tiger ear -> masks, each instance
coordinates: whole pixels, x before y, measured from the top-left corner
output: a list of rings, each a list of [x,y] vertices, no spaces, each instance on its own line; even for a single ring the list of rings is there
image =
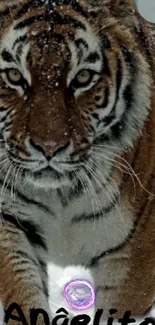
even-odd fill
[[[113,17],[121,18],[126,17],[124,18],[131,16],[136,9],[136,0],[95,0],[95,2],[94,4],[94,0],[87,0],[88,4],[92,4],[90,5],[95,9],[100,11],[106,15],[108,12],[110,17],[115,16]]]
[[[114,16],[121,17],[126,17],[132,14],[136,8],[136,0],[105,0],[105,5],[108,6],[108,7],[110,11]]]

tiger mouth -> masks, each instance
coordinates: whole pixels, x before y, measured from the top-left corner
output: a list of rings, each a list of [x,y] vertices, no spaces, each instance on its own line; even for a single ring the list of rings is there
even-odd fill
[[[62,186],[70,186],[70,184],[71,176],[65,170],[65,173],[62,173],[58,171],[53,168],[48,166],[49,167],[47,167],[35,172],[33,172],[29,170],[25,170],[23,175],[25,180],[29,183],[35,187],[47,188],[56,189],[61,187]]]
[[[45,168],[41,169],[38,171],[33,172],[33,174],[31,171],[31,175],[32,174],[34,179],[48,178],[59,179],[61,178],[62,174],[63,173],[59,172],[55,169],[52,167],[48,166]]]

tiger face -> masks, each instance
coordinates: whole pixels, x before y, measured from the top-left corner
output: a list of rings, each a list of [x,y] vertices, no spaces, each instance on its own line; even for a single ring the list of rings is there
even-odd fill
[[[14,22],[9,18],[0,41],[0,121],[1,149],[3,160],[9,163],[3,171],[7,172],[9,166],[20,170],[21,178],[36,186],[56,188],[63,185],[68,185],[86,168],[85,172],[92,176],[94,170],[103,170],[106,178],[111,170],[109,157],[112,152],[119,152],[132,146],[134,140],[140,132],[147,115],[150,99],[150,92],[149,88],[150,78],[148,66],[142,54],[138,50],[136,42],[128,29],[110,15],[103,19],[100,11],[94,10],[81,1],[57,1],[53,2],[34,1],[26,1],[24,6],[13,6],[11,13]]]

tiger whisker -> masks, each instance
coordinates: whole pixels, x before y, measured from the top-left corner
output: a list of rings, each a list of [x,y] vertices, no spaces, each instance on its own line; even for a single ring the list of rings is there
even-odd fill
[[[150,195],[154,197],[155,195],[155,194],[152,193],[147,190],[144,186],[140,180],[138,176],[135,172],[134,170],[128,162],[123,158],[116,154],[112,153],[111,154],[115,157],[116,157],[121,160],[125,162],[126,163],[128,168],[129,168],[128,171],[129,169],[134,177],[135,177],[142,189]]]
[[[5,194],[6,189],[8,185],[8,180],[10,173],[10,171],[12,167],[12,165],[10,161],[7,161],[7,162],[2,168],[0,171],[0,173],[6,168],[8,167],[8,169],[4,179],[3,184],[1,189],[0,198],[0,215],[2,212],[2,203],[3,197]]]
[[[83,179],[85,179],[87,186],[88,192],[90,199],[90,200],[92,207],[94,216],[95,218],[96,212],[98,209],[98,198],[95,190],[90,179],[87,174],[87,169],[85,165],[83,169],[82,167],[81,174],[83,174]]]
[[[117,194],[113,192],[115,191],[114,190],[106,179],[104,180],[107,186],[107,189],[105,190],[108,190],[110,194],[110,196],[108,195],[106,191],[105,192],[106,196],[108,197],[110,201],[113,201],[113,194]],[[101,169],[101,173],[97,173],[99,172],[98,169],[98,165],[97,168],[97,172],[95,168],[94,173],[94,179],[96,180],[98,177],[98,181],[99,180],[104,177]],[[119,214],[121,221],[124,223],[122,215],[117,203],[115,203],[115,206]]]
[[[101,155],[97,156],[96,151],[95,153],[95,157],[102,161],[106,162],[106,165],[113,167],[120,171],[124,174],[126,174],[130,176],[133,184],[134,190],[134,196],[133,201],[135,201],[136,193],[136,186],[135,181],[133,176],[134,176],[130,171],[128,167],[123,164],[122,164],[118,162],[116,162],[116,160],[110,158],[104,155],[102,159]]]
[[[89,170],[89,172],[91,172],[91,174],[94,181],[95,179],[95,183],[97,181],[98,184],[101,185],[100,180],[101,178],[98,179],[98,176],[96,179],[96,176],[93,170],[92,171],[90,171],[91,167]],[[102,206],[101,208],[101,204],[98,198],[100,212],[103,216],[104,214],[104,212]],[[104,222],[107,233],[108,233],[108,229],[106,219],[104,219]],[[111,201],[111,197],[106,193],[105,192],[106,196],[110,199],[108,200]],[[94,223],[95,221],[95,214],[94,216]]]
[[[10,13],[10,16],[13,22],[14,25],[15,22],[12,12],[11,8],[8,3],[7,0],[5,1]]]
[[[101,184],[100,179],[97,178],[96,180],[94,176],[94,171],[91,165],[90,167],[88,163],[85,167],[88,169],[92,177],[96,182],[99,186],[100,187],[102,187],[102,182]],[[102,207],[101,207],[99,199],[98,198],[98,202],[100,206],[100,210],[102,213]]]
[[[16,202],[16,184],[18,175],[21,168],[21,166],[15,165],[14,172],[14,174],[12,178],[11,194],[11,195],[13,199],[13,203],[14,215],[17,215],[18,214],[16,208],[15,204]]]
[[[103,26],[95,32],[96,37],[102,30],[103,30],[113,27],[119,23],[120,21],[120,19],[118,19],[112,22],[109,22],[109,23]]]

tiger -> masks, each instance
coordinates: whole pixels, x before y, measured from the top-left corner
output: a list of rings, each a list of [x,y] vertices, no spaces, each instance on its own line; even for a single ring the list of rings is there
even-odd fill
[[[49,292],[49,283],[56,285],[57,271],[48,272],[48,265],[63,269],[74,266],[81,267],[89,271],[95,284],[96,295],[95,310],[103,309],[106,315],[114,313],[116,318],[130,310],[133,315],[141,316],[151,308],[155,299],[155,134],[155,27],[139,14],[134,0],[103,0],[94,2],[90,0],[0,0],[0,185],[1,189],[0,200],[0,299],[6,311],[12,303],[18,304],[22,310],[28,325],[30,324],[30,310],[39,308],[44,310],[50,315],[49,299],[54,299]],[[15,316],[5,321],[10,325],[17,324]],[[37,324],[44,325],[44,320],[40,317]]]

